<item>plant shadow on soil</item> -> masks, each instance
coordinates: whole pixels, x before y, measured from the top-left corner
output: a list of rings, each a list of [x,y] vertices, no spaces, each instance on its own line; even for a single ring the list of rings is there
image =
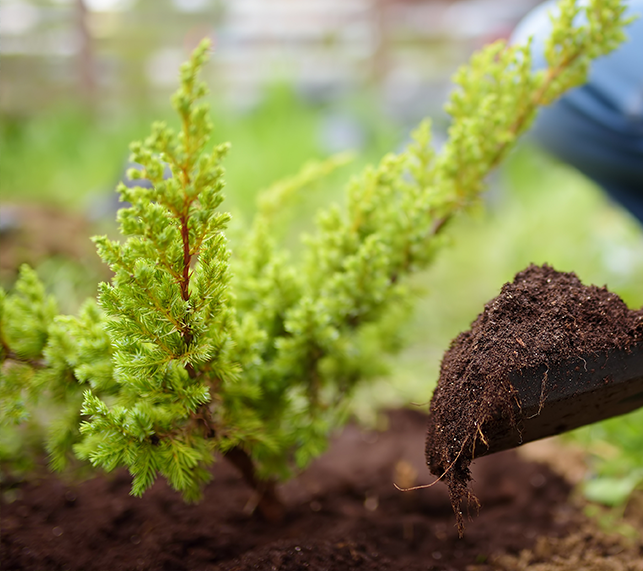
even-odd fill
[[[430,481],[423,454],[427,415],[414,410],[387,411],[388,429],[382,432],[365,431],[352,424],[334,439],[328,452],[281,489],[289,510],[287,521],[280,526],[268,525],[249,513],[253,494],[225,461],[215,462],[213,482],[207,487],[202,503],[187,506],[161,479],[140,499],[129,496],[130,478],[123,470],[69,486],[52,474],[18,487],[10,503],[2,496],[2,551],[0,566],[3,570],[212,570],[378,570],[463,569],[472,564],[482,564],[497,553],[515,554],[534,545],[538,536],[563,536],[579,513],[567,503],[570,486],[545,465],[524,461],[512,450],[481,459],[473,466],[474,492],[482,505],[479,515],[473,514],[463,539],[459,539],[447,491],[443,485],[406,493],[396,490],[393,483],[405,486]]]

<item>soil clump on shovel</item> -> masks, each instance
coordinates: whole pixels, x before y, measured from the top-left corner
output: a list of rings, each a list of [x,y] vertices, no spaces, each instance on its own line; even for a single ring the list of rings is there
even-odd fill
[[[431,401],[426,444],[426,460],[431,472],[447,484],[460,535],[464,532],[464,513],[480,505],[468,487],[471,477],[469,466],[474,458],[496,450],[493,440],[500,434],[514,433],[515,445],[522,443],[521,428],[540,413],[551,391],[551,371],[561,370],[561,364],[575,363],[576,376],[588,375],[587,361],[617,351],[629,352],[643,341],[643,310],[630,310],[620,298],[603,287],[583,285],[575,274],[558,272],[548,265],[530,266],[515,276],[514,281],[503,286],[499,296],[488,302],[469,330],[459,334],[452,342],[442,361],[439,381]],[[534,376],[529,390],[535,395],[535,412],[526,416],[524,400],[512,380],[519,372]],[[560,377],[565,384],[567,377]]]

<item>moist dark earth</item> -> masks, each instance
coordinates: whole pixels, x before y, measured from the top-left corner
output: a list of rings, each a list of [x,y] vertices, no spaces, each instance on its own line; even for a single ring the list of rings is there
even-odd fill
[[[464,539],[459,539],[446,488],[440,484],[425,490],[402,493],[393,484],[404,486],[430,481],[423,456],[427,416],[412,409],[386,413],[387,431],[364,431],[351,424],[334,440],[329,451],[281,490],[288,506],[289,515],[284,525],[268,525],[250,512],[253,500],[251,492],[225,460],[214,464],[214,481],[208,486],[203,503],[187,505],[160,480],[140,500],[129,495],[130,479],[126,472],[102,475],[78,484],[67,484],[51,474],[22,485],[2,499],[2,570],[204,570],[389,570],[464,569],[467,565],[486,562],[493,553],[517,554],[534,544],[539,535],[563,536],[579,514],[565,503],[571,487],[545,465],[523,461],[512,451],[476,461],[474,489],[482,505],[480,513],[469,525]]]
[[[290,512],[285,524],[269,525],[250,513],[253,503],[252,494],[237,474],[224,460],[214,464],[214,477],[201,504],[187,505],[160,480],[140,499],[129,496],[130,478],[122,471],[71,485],[45,472],[39,480],[3,491],[1,503],[1,541],[0,568],[4,571],[23,570],[120,571],[124,570],[205,571],[331,571],[508,570],[569,571],[590,570],[643,571],[643,541],[605,535],[569,496],[571,486],[544,464],[524,461],[514,450],[479,459],[472,467],[474,492],[482,503],[479,515],[469,522],[463,539],[459,539],[446,487],[440,484],[428,489],[404,493],[394,489],[393,482],[405,486],[428,481],[423,454],[427,416],[414,410],[399,410],[386,413],[387,431],[366,431],[350,424],[333,442],[328,452],[282,490]],[[639,506],[629,510],[636,528],[643,529],[643,497],[636,496]]]
[[[583,285],[575,274],[558,272],[548,265],[538,266],[532,265],[516,275],[512,283],[505,284],[497,297],[490,301],[468,330],[454,339],[441,364],[440,378],[431,402],[426,447],[426,458],[432,472],[447,483],[460,531],[464,532],[464,518],[466,511],[477,506],[476,494],[468,488],[474,446],[485,446],[485,425],[501,412],[509,418],[512,426],[516,425],[513,410],[517,395],[509,380],[510,372],[537,368],[542,365],[553,367],[572,358],[606,353],[612,350],[629,350],[643,340],[643,310],[632,310],[615,294],[602,287]]]
[[[280,489],[289,513],[283,525],[266,524],[254,512],[255,498],[236,471],[222,459],[213,466],[214,479],[200,504],[188,505],[160,479],[140,500],[129,495],[131,480],[125,471],[99,475],[78,483],[42,470],[21,482],[0,481],[0,570],[59,570],[98,571],[147,570],[260,571],[329,570],[347,571],[492,570],[568,571],[587,570],[643,571],[643,494],[635,495],[625,511],[636,537],[606,535],[594,520],[583,516],[583,503],[570,493],[571,485],[544,464],[526,461],[514,450],[481,458],[471,467],[472,489],[480,504],[479,515],[473,515],[460,539],[447,488],[441,483],[427,489],[401,493],[393,486],[409,487],[431,481],[424,456],[427,416],[418,410],[399,410],[382,413],[382,430],[365,430],[351,424],[333,439],[330,449],[309,468]],[[565,450],[558,454],[565,461]]]

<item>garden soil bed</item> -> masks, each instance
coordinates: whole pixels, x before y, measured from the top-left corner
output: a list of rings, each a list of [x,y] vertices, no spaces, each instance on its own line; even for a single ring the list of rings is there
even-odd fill
[[[632,569],[643,552],[639,543],[624,549],[619,542],[598,540],[591,532],[577,532],[590,524],[568,500],[570,485],[544,464],[523,460],[516,452],[505,452],[478,460],[473,466],[474,490],[482,505],[479,515],[468,524],[464,539],[459,539],[446,487],[440,484],[428,489],[403,493],[395,489],[393,482],[403,486],[430,481],[423,457],[426,416],[413,410],[387,412],[385,431],[367,431],[350,424],[333,442],[329,451],[306,471],[281,489],[290,513],[282,525],[268,525],[250,513],[253,496],[234,470],[224,460],[214,464],[214,481],[207,487],[204,501],[196,506],[187,505],[160,480],[140,500],[129,495],[130,478],[123,471],[71,485],[50,474],[2,493],[0,569],[46,571],[63,569],[88,571],[151,570],[339,570],[424,570],[517,568],[521,563],[554,557],[561,561],[575,550],[566,541],[595,559],[616,554],[626,562],[608,569]],[[551,569],[581,569],[577,564],[555,567]]]

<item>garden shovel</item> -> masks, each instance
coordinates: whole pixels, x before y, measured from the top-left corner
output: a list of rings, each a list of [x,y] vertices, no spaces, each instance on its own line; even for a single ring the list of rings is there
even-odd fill
[[[528,442],[555,435],[595,422],[627,413],[643,406],[643,342],[627,350],[613,350],[605,355],[588,355],[571,360],[555,367],[551,366],[511,373],[509,377],[520,401],[520,406],[515,407],[516,428],[512,428],[507,418],[499,418],[489,421],[485,431],[488,446],[476,446],[475,457],[481,456],[515,447]]]

